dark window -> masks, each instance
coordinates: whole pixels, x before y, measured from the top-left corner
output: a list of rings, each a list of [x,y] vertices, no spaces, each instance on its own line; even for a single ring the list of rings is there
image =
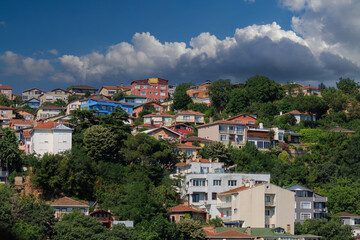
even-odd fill
[[[212,200],[216,200],[217,198],[217,194],[218,193],[214,192],[212,194]]]

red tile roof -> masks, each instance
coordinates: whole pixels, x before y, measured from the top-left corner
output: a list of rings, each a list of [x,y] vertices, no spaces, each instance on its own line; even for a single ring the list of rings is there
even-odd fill
[[[177,115],[182,114],[186,114],[201,115],[206,115],[202,113],[189,110],[186,111],[178,112]]]
[[[11,120],[12,124],[17,125],[31,125],[35,122],[33,120],[17,119],[11,119],[10,122]]]
[[[347,217],[360,218],[360,216],[358,215],[353,214],[345,212],[340,212],[339,216],[342,217]]]
[[[15,110],[15,108],[8,107],[4,106],[0,106],[0,109],[7,110]]]
[[[197,149],[201,149],[201,147],[193,146],[194,145],[183,144],[179,144],[178,147],[181,148],[188,148]]]
[[[147,84],[149,83],[149,79],[144,79],[142,80],[135,80],[130,83],[132,84],[134,83],[139,84]],[[158,79],[158,83],[167,84],[168,82],[168,80],[160,78],[156,78]]]
[[[206,213],[206,211],[201,209],[202,210],[191,207],[183,205],[178,205],[176,206],[169,209],[168,208],[168,212],[199,212]]]
[[[34,127],[34,129],[52,129],[52,128],[57,126],[60,125],[60,124],[53,121],[49,121],[45,123],[43,123],[39,122],[37,126]]]
[[[82,201],[77,201],[67,197],[63,197],[58,199],[56,199],[53,203],[52,201],[51,206],[90,206]]]
[[[289,114],[304,115],[311,115],[309,113],[305,112],[301,112],[297,110],[296,110],[283,114],[285,115]]]
[[[211,162],[207,159],[199,159],[199,162],[205,163],[209,163]]]
[[[211,238],[255,238],[255,236],[250,235],[240,232],[236,230],[228,230],[220,233],[216,233],[211,235],[210,234]]]
[[[61,107],[60,107],[52,105],[48,105],[46,106],[42,106],[41,109],[58,109],[62,110],[65,108]]]
[[[10,86],[0,85],[0,89],[6,89],[10,90],[13,88]]]
[[[186,163],[177,163],[176,166],[185,166],[189,164]]]
[[[202,128],[202,127],[214,125],[222,123],[237,125],[247,125],[243,123],[239,123],[232,121],[223,120],[219,120],[217,121],[216,121],[212,123],[205,124],[197,126],[198,128]]]
[[[31,137],[30,131],[32,130],[30,129],[26,130],[23,130],[23,133],[25,137]]]
[[[111,86],[103,86],[102,88],[108,89],[111,90],[119,90],[120,88],[119,87]]]

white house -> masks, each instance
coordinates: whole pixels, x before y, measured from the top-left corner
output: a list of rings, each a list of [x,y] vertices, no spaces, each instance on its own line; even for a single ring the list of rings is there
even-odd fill
[[[289,112],[284,114],[284,115],[293,114],[296,119],[296,123],[299,124],[301,120],[304,120],[311,121],[311,114],[310,114],[306,112],[304,113],[297,110],[296,110]],[[313,115],[313,121],[316,121],[316,117],[317,116]],[[282,116],[282,112],[280,112],[280,116]]]
[[[242,186],[251,181],[257,183],[270,182],[270,174],[257,174],[235,173],[230,173],[229,170],[224,168],[224,163],[216,161],[210,161],[206,159],[197,159],[193,161],[188,160],[186,163],[177,163],[175,173],[170,176],[173,178],[179,176],[184,178],[178,191],[179,191],[181,198],[188,200],[190,204],[203,208],[209,213],[211,218],[215,218],[216,216],[220,216],[220,213],[216,206],[218,193],[233,189]]]
[[[39,123],[31,132],[31,152],[42,155],[46,153],[50,153],[55,154],[68,150],[72,148],[72,129],[61,124],[51,121],[44,123]]]

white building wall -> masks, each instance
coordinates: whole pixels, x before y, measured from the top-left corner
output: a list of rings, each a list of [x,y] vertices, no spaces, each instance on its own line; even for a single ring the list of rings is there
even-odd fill
[[[53,153],[56,154],[63,151],[70,150],[72,146],[72,131],[70,130],[59,130],[55,129],[53,132]]]
[[[42,156],[46,153],[56,154],[67,150],[71,150],[72,146],[72,130],[56,129],[34,129],[31,139],[31,153],[35,153]]]

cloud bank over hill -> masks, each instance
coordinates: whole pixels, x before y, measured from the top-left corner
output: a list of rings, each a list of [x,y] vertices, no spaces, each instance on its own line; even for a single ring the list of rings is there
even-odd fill
[[[150,77],[161,77],[169,79],[175,82],[185,81],[200,82],[206,79],[230,78],[236,81],[243,81],[256,74],[264,75],[278,81],[295,81],[317,85],[319,83],[332,84],[341,76],[354,78],[358,81],[360,74],[360,14],[360,2],[355,0],[345,0],[341,1],[333,0],[279,0],[280,6],[292,11],[294,15],[292,19],[292,30],[285,31],[276,23],[261,25],[253,25],[243,28],[236,29],[234,35],[221,39],[207,32],[202,33],[189,41],[189,45],[183,42],[162,42],[150,33],[136,33],[130,42],[121,42],[108,48],[105,53],[95,52],[83,56],[65,55],[52,59],[36,59],[27,57],[8,51],[0,56],[0,73],[6,75],[32,76],[36,79],[41,79],[46,73],[47,79],[57,82],[80,83],[94,83],[114,79],[125,81]]]

